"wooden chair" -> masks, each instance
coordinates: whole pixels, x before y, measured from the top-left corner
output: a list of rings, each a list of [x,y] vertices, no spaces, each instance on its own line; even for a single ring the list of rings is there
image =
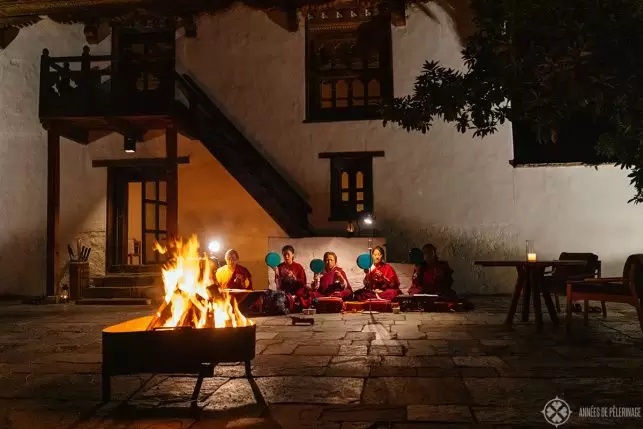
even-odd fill
[[[138,264],[140,265],[142,263],[141,258],[141,241],[139,241],[135,239],[130,239],[131,245],[127,247],[129,247],[130,252],[128,252],[128,265],[133,265],[133,259],[136,258],[138,259]]]
[[[567,283],[566,301],[567,305],[566,327],[568,334],[571,330],[572,309],[571,305],[574,300],[584,300],[585,302],[592,300],[625,303],[629,304],[635,307],[642,332],[643,332],[643,312],[641,308],[642,304],[639,297],[643,295],[643,254],[635,254],[628,257],[625,263],[623,271],[623,277],[589,278],[582,281],[571,281]],[[588,314],[584,311],[584,324],[588,325]]]
[[[559,255],[559,260],[580,260],[587,261],[587,265],[583,266],[558,266],[554,268],[549,276],[545,276],[544,280],[549,288],[550,292],[554,295],[556,310],[560,314],[560,306],[559,295],[566,296],[566,285],[569,280],[583,280],[587,278],[597,277],[601,277],[601,262],[596,254],[590,253],[576,253],[564,252]],[[585,315],[589,310],[589,302],[586,300],[583,307]],[[604,302],[601,302],[602,313],[604,318],[606,317],[606,307]]]

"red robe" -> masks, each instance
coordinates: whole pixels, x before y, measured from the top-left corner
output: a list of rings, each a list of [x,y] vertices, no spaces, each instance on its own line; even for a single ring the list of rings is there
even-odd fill
[[[319,280],[319,288],[314,293],[315,298],[325,297],[339,297],[344,300],[348,300],[352,296],[353,292],[345,272],[339,267],[335,266],[330,270],[322,274]]]
[[[365,287],[355,292],[354,299],[360,301],[364,301],[368,299],[383,299],[392,301],[397,296],[401,294],[400,283],[395,271],[388,263],[382,263],[378,265],[373,265],[365,277],[364,282]],[[375,289],[383,290],[376,294]]]
[[[234,270],[231,273],[227,265],[220,268],[216,271],[216,279],[219,284],[221,289],[242,289],[253,290],[252,281],[250,272],[244,267],[240,265],[236,265]]]
[[[288,298],[288,305],[291,312],[297,311],[303,308],[309,308],[312,303],[312,294],[307,287],[306,273],[303,266],[294,261],[290,266],[283,262],[276,268],[275,280],[278,290],[284,291]]]
[[[413,275],[412,286],[407,293],[412,295],[417,294],[428,294],[449,295],[452,293],[451,288],[453,281],[452,277],[453,271],[446,261],[438,261],[435,265],[430,267],[425,264],[416,267]]]

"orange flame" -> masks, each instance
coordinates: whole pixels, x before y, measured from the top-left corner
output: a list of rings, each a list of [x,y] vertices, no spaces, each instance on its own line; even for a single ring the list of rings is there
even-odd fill
[[[165,305],[161,308],[168,308],[169,316],[159,322],[161,327],[171,327],[188,326],[196,328],[202,328],[211,327],[218,328],[250,326],[254,323],[241,314],[234,299],[227,293],[219,290],[213,272],[215,266],[210,258],[205,254],[200,256],[198,239],[194,234],[186,244],[180,238],[174,242],[172,256],[163,267],[162,271],[165,293]],[[155,250],[162,254],[169,253],[167,248],[155,242]],[[161,319],[163,310],[159,310],[157,316]],[[216,299],[212,296],[210,290],[215,290]]]

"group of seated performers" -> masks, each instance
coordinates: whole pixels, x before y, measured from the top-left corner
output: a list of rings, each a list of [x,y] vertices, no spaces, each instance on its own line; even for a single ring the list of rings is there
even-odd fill
[[[275,274],[276,291],[266,290],[259,303],[253,299],[245,305],[268,307],[279,313],[290,313],[313,307],[317,299],[329,297],[340,298],[344,301],[356,301],[381,300],[392,301],[401,294],[399,278],[391,265],[385,262],[383,248],[377,245],[372,252],[372,267],[365,269],[364,287],[354,292],[345,272],[338,264],[337,254],[329,251],[324,254],[324,272],[315,275],[312,282],[308,284],[304,267],[295,260],[295,248],[288,244],[282,248],[283,262],[273,269]],[[437,256],[436,249],[432,244],[427,244],[422,248],[424,259],[415,269],[409,294],[433,294],[455,299],[455,294],[451,287],[453,283],[453,271],[445,261],[441,261]],[[236,250],[231,249],[226,252],[225,257],[226,265],[219,268],[216,272],[216,279],[221,289],[252,289],[252,280],[250,272],[238,263],[239,256]]]

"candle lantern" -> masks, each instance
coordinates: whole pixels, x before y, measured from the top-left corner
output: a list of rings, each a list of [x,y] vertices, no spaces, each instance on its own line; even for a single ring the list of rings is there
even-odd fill
[[[535,262],[536,260],[536,256],[535,245],[533,240],[527,240],[526,243],[526,257],[528,262]]]
[[[63,285],[60,292],[60,302],[63,303],[68,303],[69,301],[69,288],[67,285]]]

